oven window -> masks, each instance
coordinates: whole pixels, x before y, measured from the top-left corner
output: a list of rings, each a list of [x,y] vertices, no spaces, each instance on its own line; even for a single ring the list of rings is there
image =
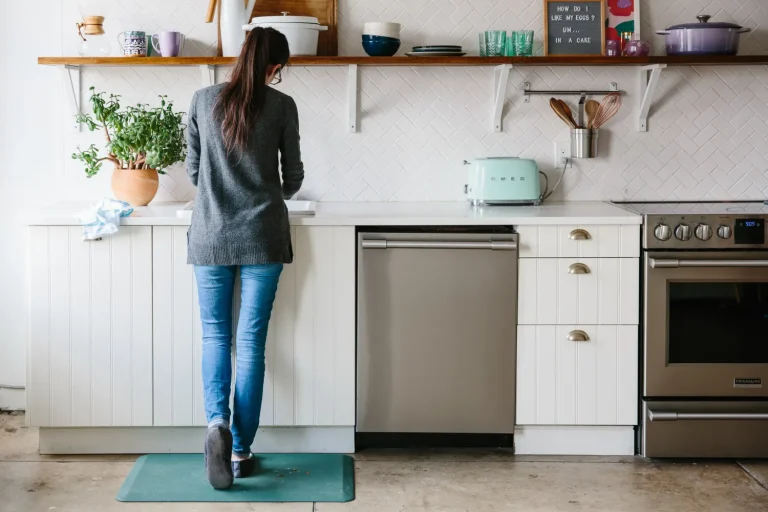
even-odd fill
[[[673,282],[669,284],[669,363],[768,363],[768,283],[750,283],[728,282],[707,283]]]

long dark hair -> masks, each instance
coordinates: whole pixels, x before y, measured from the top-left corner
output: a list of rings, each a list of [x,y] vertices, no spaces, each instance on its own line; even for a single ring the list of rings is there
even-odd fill
[[[242,150],[246,147],[255,122],[263,112],[265,103],[267,87],[266,83],[268,66],[280,65],[283,69],[288,61],[290,53],[286,37],[280,32],[272,28],[257,27],[248,34],[229,81],[220,94],[214,106],[214,112],[222,121],[223,140],[229,154],[236,148]]]

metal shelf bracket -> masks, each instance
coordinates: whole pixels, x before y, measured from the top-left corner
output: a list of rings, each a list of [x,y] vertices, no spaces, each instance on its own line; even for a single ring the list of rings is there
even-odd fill
[[[491,106],[492,104],[492,118],[493,130],[496,132],[503,132],[503,111],[510,70],[514,67],[510,64],[504,64],[495,67],[493,73]]]
[[[358,92],[359,80],[358,65],[354,64],[349,66],[348,73],[347,91],[348,95],[348,112],[347,127],[350,133],[354,133],[358,132],[358,115],[359,111],[358,104],[359,103]]]
[[[659,81],[662,70],[667,67],[667,64],[656,64],[652,65],[639,67],[640,95],[640,101],[638,121],[638,131],[643,132],[648,132],[647,123],[650,109]]]
[[[63,65],[61,69],[63,77],[64,91],[69,100],[66,102],[68,105],[65,111],[65,115],[68,120],[67,124],[71,126],[76,131],[81,131],[81,124],[74,118],[81,113],[82,98],[81,89],[81,67],[73,65]]]
[[[212,86],[216,84],[216,67],[212,65],[200,65],[202,84],[203,87],[207,87]]]

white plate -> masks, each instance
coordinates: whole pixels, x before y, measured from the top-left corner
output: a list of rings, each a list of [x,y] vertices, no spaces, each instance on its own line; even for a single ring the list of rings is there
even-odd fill
[[[306,215],[310,216],[315,214],[316,210],[316,201],[309,201],[289,200],[285,201],[289,214],[293,216]],[[182,218],[191,218],[194,205],[194,201],[190,201],[181,209],[177,211],[177,217]]]
[[[425,52],[406,52],[405,55],[411,57],[422,57],[426,56],[431,57],[437,57],[456,56],[458,57],[466,55],[466,52],[457,52],[435,51],[429,51]]]

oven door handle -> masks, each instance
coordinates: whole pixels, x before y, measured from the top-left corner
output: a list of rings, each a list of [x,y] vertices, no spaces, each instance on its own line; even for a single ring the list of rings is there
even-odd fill
[[[701,268],[708,267],[747,267],[751,268],[762,267],[768,267],[768,260],[692,260],[664,259],[650,258],[650,266],[653,268],[672,268],[695,267]]]
[[[693,420],[768,420],[768,413],[696,413],[660,412],[649,411],[649,415],[650,421],[670,421]]]

